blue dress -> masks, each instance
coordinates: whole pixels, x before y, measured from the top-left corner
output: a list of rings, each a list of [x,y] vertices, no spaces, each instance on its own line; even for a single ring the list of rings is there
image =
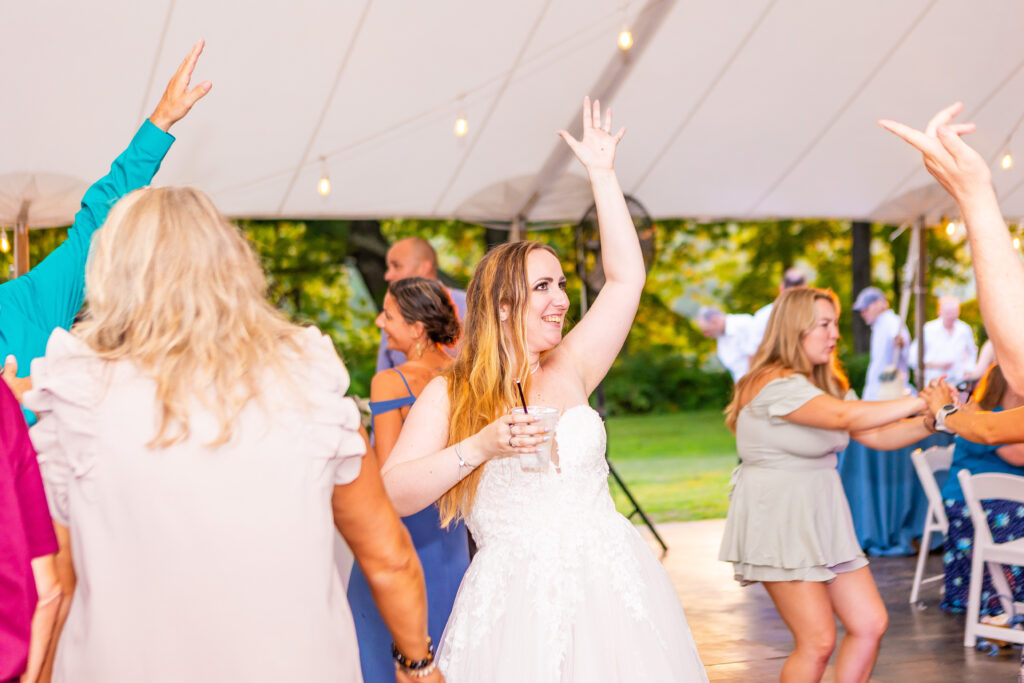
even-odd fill
[[[456,595],[469,562],[468,538],[465,526],[461,521],[442,530],[437,506],[432,505],[418,513],[402,518],[411,536],[423,569],[428,599],[428,631],[433,643],[437,647],[453,606]],[[348,589],[348,598],[355,623],[363,678],[366,683],[395,682],[395,670],[391,652],[392,637],[381,617],[374,602],[366,579],[358,564],[354,563]],[[410,394],[400,398],[369,403],[374,416],[410,405],[416,400],[404,376],[396,369]]]
[[[999,473],[1023,476],[1024,469],[1007,463],[996,452],[1003,445],[988,445],[971,442],[957,435],[949,476],[941,490],[949,526],[943,556],[945,589],[941,609],[952,612],[964,612],[967,606],[971,567],[974,526],[967,509],[957,475],[962,468],[974,474]],[[1010,501],[993,499],[982,501],[993,538],[999,544],[1024,537],[1024,506]],[[985,566],[981,594],[981,615],[998,614],[1002,612],[987,566]],[[1004,565],[1003,570],[1016,602],[1024,599],[1024,567]],[[1001,411],[1003,407],[997,406],[993,412]]]

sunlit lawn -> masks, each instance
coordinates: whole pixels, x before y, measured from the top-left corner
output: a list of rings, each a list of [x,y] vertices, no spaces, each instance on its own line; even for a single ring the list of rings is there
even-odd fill
[[[612,417],[607,421],[609,456],[613,465],[646,512],[655,521],[684,521],[725,517],[728,506],[728,484],[731,472],[737,462],[734,437],[725,426],[721,410],[702,411],[655,415]],[[619,510],[628,515],[632,508],[621,489],[611,480],[611,489]],[[640,522],[638,515],[633,522]]]

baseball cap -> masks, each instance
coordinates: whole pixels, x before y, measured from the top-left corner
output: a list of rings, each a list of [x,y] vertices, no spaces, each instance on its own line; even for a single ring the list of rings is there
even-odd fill
[[[869,286],[860,291],[853,305],[853,310],[858,311],[862,311],[876,301],[885,299],[885,296],[881,290],[873,286]]]

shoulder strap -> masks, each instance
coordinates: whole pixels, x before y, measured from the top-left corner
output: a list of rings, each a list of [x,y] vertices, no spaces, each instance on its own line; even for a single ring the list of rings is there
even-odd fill
[[[408,392],[409,396],[414,396],[414,395],[406,379],[402,373],[397,368],[393,368],[395,372],[399,374]]]

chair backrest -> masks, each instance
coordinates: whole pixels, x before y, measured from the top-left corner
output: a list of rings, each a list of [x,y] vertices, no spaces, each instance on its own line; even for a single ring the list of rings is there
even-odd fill
[[[975,529],[975,534],[988,544],[993,544],[990,528],[981,501],[993,499],[1024,503],[1024,477],[1015,475],[996,473],[985,473],[973,475],[968,470],[962,470],[957,474]]]
[[[911,455],[911,459],[920,482],[928,500],[930,511],[941,525],[944,532],[948,529],[948,520],[946,516],[940,488],[935,477],[936,472],[950,469],[953,456],[954,445],[950,444],[946,446],[933,446],[925,450],[915,450]]]

